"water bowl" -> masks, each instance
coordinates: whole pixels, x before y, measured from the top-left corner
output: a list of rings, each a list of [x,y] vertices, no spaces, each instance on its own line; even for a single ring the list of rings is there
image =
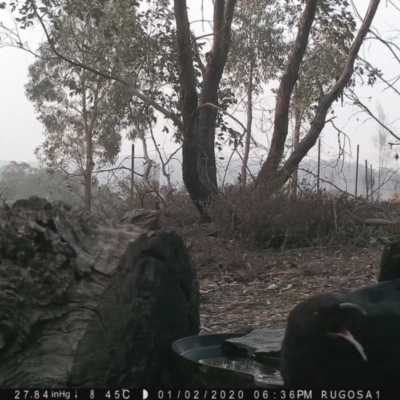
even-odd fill
[[[177,355],[180,369],[186,381],[184,386],[192,388],[278,388],[282,387],[283,383],[278,369],[279,365],[279,360],[276,355],[269,357],[268,356],[258,357],[244,353],[233,352],[230,350],[231,346],[225,346],[226,340],[245,336],[245,333],[238,333],[234,334],[214,334],[200,335],[188,337],[175,341],[172,346],[173,350]],[[258,360],[263,359],[261,364]]]

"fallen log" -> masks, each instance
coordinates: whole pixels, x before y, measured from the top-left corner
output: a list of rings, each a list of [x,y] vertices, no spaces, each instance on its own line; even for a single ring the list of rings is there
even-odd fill
[[[136,209],[129,212],[124,215],[121,219],[121,223],[126,224],[131,224],[143,228],[147,229],[152,230],[160,229],[160,210]]]
[[[152,387],[175,387],[172,364],[174,360],[170,345],[174,340],[199,333],[199,295],[196,273],[183,243],[178,234],[168,231],[147,231],[123,224],[116,229],[100,227],[93,218],[60,202],[51,204],[41,198],[33,197],[27,200],[17,201],[10,210],[0,210],[0,388],[25,387],[73,387],[77,388]]]

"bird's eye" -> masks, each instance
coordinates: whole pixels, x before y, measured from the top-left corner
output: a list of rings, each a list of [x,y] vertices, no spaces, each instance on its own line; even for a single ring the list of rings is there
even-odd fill
[[[321,317],[321,313],[318,311],[314,311],[312,315],[314,319],[319,319]]]

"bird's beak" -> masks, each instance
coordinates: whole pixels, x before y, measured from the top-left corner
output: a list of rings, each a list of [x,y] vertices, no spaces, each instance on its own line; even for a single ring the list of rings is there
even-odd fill
[[[364,315],[367,315],[367,313],[365,309],[359,305],[355,303],[346,302],[339,304],[339,308],[344,309],[352,309],[357,311]]]
[[[351,333],[351,332],[347,330],[343,330],[343,331],[335,333],[330,332],[327,334],[334,336],[338,336],[343,338],[352,344],[357,350],[365,362],[369,361],[368,360],[362,345],[357,341]]]

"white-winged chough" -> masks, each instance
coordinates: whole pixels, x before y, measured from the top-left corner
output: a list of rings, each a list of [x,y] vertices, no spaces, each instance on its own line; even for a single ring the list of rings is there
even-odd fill
[[[349,293],[325,294],[314,296],[295,306],[290,313],[281,352],[281,373],[286,387],[307,388],[367,388],[396,387],[400,386],[400,279],[384,282]]]

